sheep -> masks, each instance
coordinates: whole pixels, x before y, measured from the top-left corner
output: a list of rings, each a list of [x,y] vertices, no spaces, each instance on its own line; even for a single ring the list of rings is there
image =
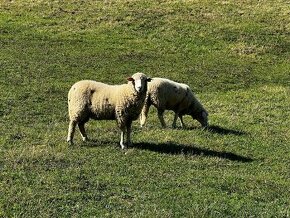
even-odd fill
[[[140,115],[140,124],[142,128],[146,121],[149,109],[152,104],[157,108],[158,112],[158,117],[160,121],[163,128],[167,127],[166,126],[163,116],[164,110],[173,110],[175,113],[174,120],[172,126],[174,128],[176,128],[176,123],[178,116],[180,119],[182,128],[186,128],[182,118],[183,115],[191,115],[193,119],[195,119],[200,122],[203,127],[208,127],[208,113],[202,105],[194,95],[188,85],[182,83],[178,83],[168,79],[162,78],[152,78],[152,81],[148,85],[148,89],[146,98],[144,106]]]
[[[75,83],[70,89],[68,93],[68,109],[70,122],[69,123],[67,142],[73,145],[73,139],[76,125],[78,125],[83,141],[87,141],[88,139],[84,126],[87,121],[91,118],[97,120],[116,120],[118,126],[121,130],[121,134],[120,145],[122,149],[126,148],[124,141],[124,137],[126,132],[128,146],[132,144],[131,139],[131,127],[132,121],[138,118],[144,104],[147,88],[147,82],[151,80],[144,73],[136,73],[131,77],[127,78],[128,82],[127,84],[117,85],[110,85],[90,80],[83,80]]]

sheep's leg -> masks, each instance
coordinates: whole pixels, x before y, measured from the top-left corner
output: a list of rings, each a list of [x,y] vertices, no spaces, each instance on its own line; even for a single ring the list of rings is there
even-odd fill
[[[178,116],[178,114],[176,112],[174,115],[174,119],[172,125],[173,128],[176,128],[176,123]]]
[[[181,126],[182,128],[186,128],[185,124],[184,124],[182,115],[179,115],[180,123],[181,121]]]
[[[140,115],[140,125],[142,128],[145,124],[148,114],[149,109],[151,105],[150,104],[147,100],[147,103],[146,101]]]
[[[67,142],[71,144],[73,143],[73,139],[75,131],[75,129],[77,122],[73,120],[70,120],[68,131],[68,133]]]
[[[166,124],[163,116],[164,110],[160,110],[159,108],[158,113],[158,117],[160,121],[163,128],[167,127],[166,126]]]
[[[124,126],[122,126],[120,127],[121,131],[120,143],[121,149],[125,149],[126,147],[125,143],[124,145],[124,140],[126,131],[126,127]]]
[[[128,123],[130,124],[127,124],[127,145],[130,146],[132,145],[131,138],[131,124],[133,122]]]
[[[85,124],[85,122],[82,122],[78,123],[78,125],[81,135],[83,141],[87,141],[88,139],[84,126]]]

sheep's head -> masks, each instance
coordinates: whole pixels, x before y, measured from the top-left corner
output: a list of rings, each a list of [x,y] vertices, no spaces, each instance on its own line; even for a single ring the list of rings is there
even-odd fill
[[[199,100],[197,99],[193,93],[189,92],[188,99],[188,100],[190,103],[186,110],[181,112],[183,113],[181,114],[186,114],[191,116],[191,117],[199,122],[202,126],[203,127],[208,127],[208,115],[209,115],[207,111],[203,106]]]
[[[142,92],[146,93],[147,89],[147,82],[150,82],[151,80],[151,78],[148,78],[145,74],[141,73],[136,73],[131,77],[127,78],[128,82],[131,82],[134,86],[135,91],[138,93]]]
[[[208,112],[205,110],[201,110],[203,111],[196,112],[193,114],[191,114],[192,118],[197,120],[202,126],[203,127],[208,127]]]

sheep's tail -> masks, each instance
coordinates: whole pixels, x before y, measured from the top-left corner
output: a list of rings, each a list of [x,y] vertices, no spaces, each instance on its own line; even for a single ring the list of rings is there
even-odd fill
[[[150,96],[148,95],[147,94],[144,105],[140,114],[140,125],[142,128],[145,124],[148,114],[149,109],[151,105]]]

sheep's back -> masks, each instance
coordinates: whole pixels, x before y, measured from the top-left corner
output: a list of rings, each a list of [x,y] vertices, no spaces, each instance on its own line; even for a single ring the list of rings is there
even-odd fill
[[[144,92],[141,97],[136,95],[136,93],[134,93],[134,89],[131,84],[114,85],[110,85],[90,80],[84,80],[78,82],[73,85],[69,92],[68,98],[69,100],[69,109],[70,117],[77,117],[74,119],[79,119],[80,116],[85,117],[89,117],[95,119],[102,120],[111,120],[116,119],[116,116],[120,117],[126,117],[132,120],[137,119],[140,113],[143,106],[146,92]]]
[[[167,79],[159,78],[153,78],[151,82],[149,83],[148,92],[150,95],[151,100],[153,104],[154,104],[159,108],[174,110],[179,103],[185,98],[187,91],[187,85],[175,82]]]
[[[114,119],[115,117],[114,110],[116,103],[114,91],[117,87],[109,85],[103,83],[90,80],[83,80],[74,84],[71,88],[68,95],[69,113],[72,118],[76,119],[80,119],[88,117],[95,119]]]

